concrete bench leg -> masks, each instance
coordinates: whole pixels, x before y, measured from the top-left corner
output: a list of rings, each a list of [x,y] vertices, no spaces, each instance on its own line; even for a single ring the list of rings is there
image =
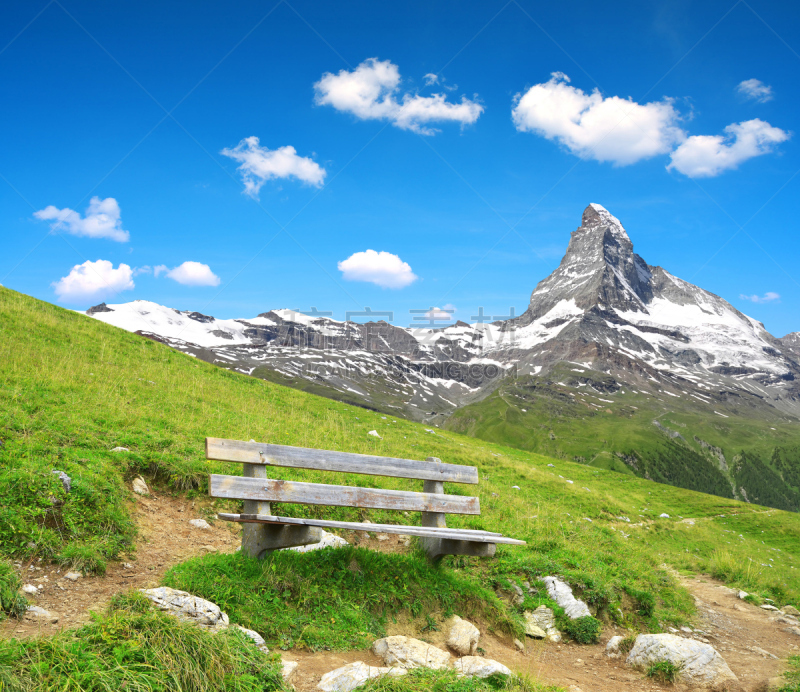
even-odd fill
[[[267,553],[277,549],[299,546],[317,543],[322,540],[322,529],[318,527],[313,527],[294,525],[284,525],[244,523],[242,533],[242,551],[246,554],[259,559],[263,559]],[[243,509],[245,514],[255,514],[270,515],[271,509],[269,502],[249,501],[245,500]],[[266,469],[265,465],[249,464],[244,464],[243,475],[247,477],[261,478],[266,479]]]

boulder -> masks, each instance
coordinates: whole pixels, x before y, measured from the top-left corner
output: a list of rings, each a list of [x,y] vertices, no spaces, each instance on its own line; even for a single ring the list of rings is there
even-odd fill
[[[26,584],[22,586],[22,592],[28,595],[37,595],[39,591],[37,586],[30,584]]]
[[[764,604],[760,606],[760,608],[767,611],[771,611],[775,612],[779,610],[778,608],[772,605],[768,604]]]
[[[490,659],[477,656],[466,656],[455,661],[454,667],[459,677],[467,676],[472,677],[486,678],[495,675],[511,676],[511,672],[507,667],[497,661]]]
[[[51,473],[58,476],[66,493],[69,493],[71,490],[71,478],[64,472],[56,469],[52,469]]]
[[[711,645],[670,634],[642,634],[637,637],[634,645],[627,657],[626,663],[640,670],[646,670],[652,665],[666,660],[682,668],[678,678],[682,682],[696,687],[711,686],[720,686],[727,682],[738,680],[725,661]]]
[[[73,582],[75,582],[83,576],[80,572],[70,571],[70,572],[65,573],[64,578],[69,580]]]
[[[396,635],[377,640],[373,643],[372,650],[376,655],[383,659],[386,666],[410,669],[421,667],[436,669],[445,669],[449,667],[451,657],[449,653],[420,640],[400,635]]]
[[[204,530],[208,530],[212,528],[211,527],[206,520],[202,519],[193,519],[189,521],[189,524],[195,528]]]
[[[282,671],[282,678],[285,683],[290,684],[293,678],[298,667],[298,663],[294,661],[288,661],[281,659]]]
[[[549,596],[561,607],[562,607],[570,619],[576,619],[587,616],[592,616],[586,603],[581,600],[575,598],[569,585],[555,577],[551,576],[547,576],[539,579],[545,583]]]
[[[177,590],[167,587],[139,590],[160,609],[181,619],[206,627],[227,627],[229,623],[229,618],[216,604],[183,591]]]
[[[367,433],[369,435],[381,439],[381,437],[377,431],[376,430],[372,430]]]
[[[791,605],[785,605],[780,609],[784,614],[794,616],[800,616],[800,610]]]
[[[605,652],[608,656],[614,657],[618,657],[621,653],[620,649],[620,645],[624,638],[624,637],[617,635],[611,638],[607,643],[606,647]]]
[[[447,640],[447,646],[459,656],[474,656],[477,650],[477,647],[480,636],[480,631],[471,623],[462,619],[457,615],[452,618],[452,623]]]
[[[561,636],[555,624],[555,616],[553,610],[541,604],[533,613],[527,610],[524,614],[526,622],[526,635],[529,622],[532,627],[535,627],[544,632],[547,639],[553,642],[561,642]],[[532,634],[529,636],[538,636]]]
[[[316,687],[324,692],[349,692],[362,685],[370,679],[387,675],[396,676],[405,674],[406,670],[401,668],[377,667],[372,667],[361,661],[357,661],[329,672],[322,676],[321,681]]]
[[[740,600],[745,600],[749,594],[746,592],[740,590],[737,595]]]
[[[140,476],[139,476],[133,480],[132,485],[132,489],[134,493],[141,495],[149,495],[149,489],[144,479]]]
[[[525,621],[525,635],[538,639],[543,639],[547,638],[547,633],[538,624],[537,620],[533,617],[533,613],[530,611],[525,611],[524,615]]]
[[[305,552],[317,550],[330,547],[336,548],[349,545],[349,543],[343,538],[331,533],[322,530],[322,539],[317,543],[281,549],[284,550],[298,552]]]
[[[58,622],[59,618],[58,614],[35,605],[31,605],[26,608],[25,619],[30,620],[34,620],[42,622],[49,622],[54,624]]]
[[[253,640],[257,647],[261,650],[266,654],[270,651],[266,645],[265,641],[261,635],[253,630],[248,629],[243,627],[239,625],[232,625],[237,629]]]

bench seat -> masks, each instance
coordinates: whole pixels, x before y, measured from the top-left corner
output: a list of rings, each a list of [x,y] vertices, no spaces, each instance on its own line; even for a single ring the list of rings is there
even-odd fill
[[[316,543],[322,539],[322,527],[417,536],[429,557],[435,561],[446,555],[494,556],[497,544],[524,545],[523,541],[486,531],[449,528],[446,524],[446,514],[480,515],[480,498],[445,494],[444,483],[478,484],[478,473],[475,467],[442,463],[437,457],[423,461],[215,438],[206,438],[206,458],[243,464],[243,476],[210,474],[209,493],[212,497],[244,501],[242,513],[219,513],[220,519],[244,524],[242,535],[242,551],[259,558],[273,550]],[[284,517],[273,514],[271,503],[302,504],[421,512],[421,526],[416,526]],[[422,492],[267,479],[266,468],[274,466],[420,480],[424,483]]]

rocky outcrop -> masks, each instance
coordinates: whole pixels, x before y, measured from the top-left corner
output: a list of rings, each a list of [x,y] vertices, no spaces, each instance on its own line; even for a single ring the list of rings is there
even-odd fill
[[[377,640],[373,643],[372,651],[383,660],[388,667],[399,667],[407,669],[422,667],[438,670],[448,668],[450,664],[450,654],[432,645],[414,638],[399,635],[395,635]]]
[[[458,616],[453,616],[447,640],[447,646],[459,656],[474,656],[477,650],[478,643],[480,636],[480,631],[471,623],[462,619]]]
[[[539,579],[545,583],[548,594],[565,612],[570,619],[575,619],[587,616],[591,616],[591,612],[585,602],[574,597],[571,587],[567,584],[556,577],[552,576],[548,576]]]
[[[141,589],[141,593],[150,600],[161,610],[175,616],[181,620],[205,627],[228,627],[230,623],[228,616],[216,604],[186,592],[166,587],[159,587],[150,589]]]
[[[495,660],[477,656],[466,656],[455,661],[454,667],[459,677],[469,676],[473,676],[481,678],[487,678],[494,675],[511,676],[511,671],[504,665]]]
[[[679,678],[681,682],[698,687],[716,687],[728,682],[737,681],[737,678],[717,651],[711,645],[671,634],[643,634],[638,636],[626,660],[627,664],[640,670],[647,670],[651,665],[661,662],[669,662],[680,668]]]
[[[546,638],[553,642],[561,642],[561,636],[555,624],[555,616],[553,610],[544,605],[540,605],[533,612],[527,611],[523,614],[525,619],[526,633],[530,636],[537,638]]]
[[[323,675],[317,688],[325,692],[350,692],[368,681],[368,680],[386,675],[395,676],[406,674],[406,669],[397,667],[372,667],[361,661],[356,661],[327,673]]]

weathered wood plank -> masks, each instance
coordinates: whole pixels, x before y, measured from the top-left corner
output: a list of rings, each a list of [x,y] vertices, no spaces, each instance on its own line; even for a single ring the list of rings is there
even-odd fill
[[[477,484],[479,480],[476,467],[351,453],[215,438],[206,438],[206,458],[214,460],[341,472],[470,484]]]
[[[211,474],[208,492],[212,497],[247,500],[334,506],[340,506],[407,511],[424,511],[454,514],[480,514],[479,498],[440,494],[429,494],[410,491],[402,491],[329,485]]]
[[[432,537],[462,541],[485,543],[497,543],[513,545],[525,545],[525,541],[505,537],[500,534],[488,532],[464,529],[441,529],[429,527],[408,526],[387,524],[366,524],[358,522],[349,522],[315,519],[305,519],[262,515],[219,513],[219,518],[223,520],[244,523],[252,523],[298,525],[316,526],[324,528],[335,528],[351,530],[387,533],[425,537]]]

